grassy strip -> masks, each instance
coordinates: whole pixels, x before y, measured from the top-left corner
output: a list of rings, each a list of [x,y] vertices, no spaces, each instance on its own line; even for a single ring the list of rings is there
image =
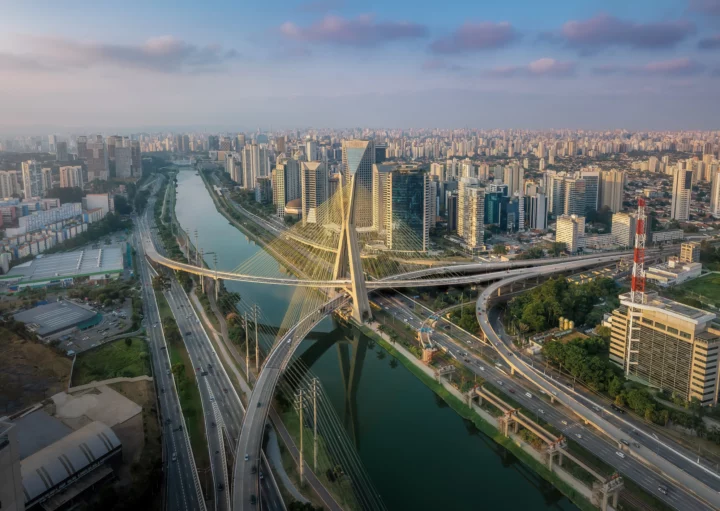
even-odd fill
[[[496,429],[468,406],[452,394],[441,385],[422,371],[411,361],[368,328],[363,326],[360,330],[371,338],[391,355],[400,361],[403,365],[407,369],[438,395],[459,415],[465,419],[471,421],[479,430],[512,453],[520,460],[546,480],[556,487],[583,511],[595,511],[596,507],[567,483],[551,472],[542,464],[515,444],[512,440],[504,436]]]
[[[135,338],[128,338],[109,343],[97,348],[78,355],[74,365],[72,386],[84,385],[93,381],[101,381],[112,378],[121,377],[135,377],[143,375],[150,375],[150,366],[148,348],[146,343],[143,339]]]
[[[182,411],[185,419],[195,460],[198,470],[204,470],[210,466],[202,405],[200,395],[195,376],[195,371],[181,336],[175,325],[175,333],[167,325],[171,319],[174,326],[175,321],[166,298],[160,293],[155,293],[164,327],[170,360]]]
[[[344,476],[338,478],[333,482],[329,479],[328,474],[335,467],[328,455],[328,451],[323,437],[318,434],[318,469],[313,471],[315,475],[324,487],[330,492],[344,510],[359,510],[363,508],[356,500],[350,479]],[[300,446],[299,415],[291,409],[282,414],[281,418],[283,423],[292,437],[296,446]],[[312,469],[313,463],[313,428],[304,427],[303,434],[303,444],[304,460]],[[303,483],[303,488],[307,485]]]

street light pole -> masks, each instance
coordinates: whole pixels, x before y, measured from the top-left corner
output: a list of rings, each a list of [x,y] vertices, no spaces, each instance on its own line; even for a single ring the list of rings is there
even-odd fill
[[[248,320],[248,316],[247,311],[244,313],[245,331],[246,357],[246,377],[250,383],[249,362],[249,344],[250,340],[249,337]]]
[[[255,334],[255,359],[256,373],[259,374],[259,348],[258,325],[258,307],[256,303],[254,306],[254,312]]]

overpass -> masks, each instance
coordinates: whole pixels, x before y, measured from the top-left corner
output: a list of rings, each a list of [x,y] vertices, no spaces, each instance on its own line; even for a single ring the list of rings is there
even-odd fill
[[[268,355],[254,387],[248,403],[236,449],[233,483],[233,509],[238,510],[245,509],[252,510],[257,509],[259,496],[259,482],[258,477],[261,447],[268,413],[276,387],[281,375],[303,338],[324,318],[347,303],[349,299],[346,295],[339,295],[305,316],[300,322],[285,333]]]
[[[542,273],[535,271],[524,274],[509,276],[490,285],[479,295],[476,305],[476,315],[483,334],[488,342],[511,370],[512,374],[520,373],[528,381],[568,408],[586,424],[591,425],[616,442],[624,441],[632,443],[637,440],[607,419],[619,421],[630,430],[636,430],[638,434],[650,436],[644,429],[638,428],[603,408],[595,407],[591,410],[588,404],[581,401],[581,395],[569,388],[553,380],[548,380],[544,374],[524,360],[520,353],[514,353],[510,346],[503,341],[492,326],[488,315],[493,297],[500,295],[501,288],[525,279],[539,277]],[[641,458],[643,463],[655,464],[665,477],[688,490],[696,498],[691,500],[693,506],[709,505],[715,509],[720,509],[720,499],[717,492],[698,478],[697,471],[706,472],[714,477],[718,476],[668,445],[653,437],[658,444],[662,444],[666,452],[661,457],[650,450],[645,450],[642,454],[627,450],[632,455]],[[685,462],[685,468],[679,467],[679,462]],[[546,273],[543,268],[542,274]]]

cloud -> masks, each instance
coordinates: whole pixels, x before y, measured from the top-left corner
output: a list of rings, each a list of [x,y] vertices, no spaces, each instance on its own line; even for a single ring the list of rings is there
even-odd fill
[[[601,13],[587,20],[572,20],[565,23],[558,36],[547,35],[546,39],[556,38],[563,41],[570,47],[576,48],[586,52],[596,51],[610,47],[617,46],[638,49],[660,49],[673,47],[695,32],[695,27],[694,23],[682,20],[648,23],[639,23],[623,20],[605,13]]]
[[[140,45],[126,45],[82,42],[65,38],[26,36],[27,46],[32,49],[34,57],[40,63],[49,61],[58,66],[69,68],[88,68],[106,66],[140,69],[168,73],[188,72],[194,73],[219,69],[225,63],[240,56],[235,49],[224,49],[218,45],[197,46],[172,36],[163,36],[149,39]]]
[[[291,22],[284,23],[280,28],[281,34],[290,39],[310,43],[322,43],[347,46],[364,47],[370,47],[397,40],[422,38],[428,36],[428,28],[424,25],[408,22],[396,22],[392,21],[382,22],[376,21],[374,15],[362,15],[352,19],[347,19],[332,15],[328,15],[317,22],[307,27],[301,27]]]
[[[422,64],[422,69],[426,71],[441,71],[460,72],[468,70],[466,67],[455,64],[449,63],[448,61],[441,59],[428,59]]]
[[[720,34],[716,34],[706,38],[701,39],[698,43],[698,48],[706,50],[713,49],[720,49]]]
[[[308,13],[326,13],[333,10],[339,9],[344,4],[343,0],[315,0],[301,3],[297,7],[297,11]]]
[[[637,66],[605,65],[598,66],[593,69],[595,74],[606,75],[614,74],[633,75],[680,77],[685,77],[699,74],[705,71],[705,66],[690,58],[680,58],[669,60],[651,62],[643,65]]]
[[[550,58],[541,58],[530,63],[524,66],[507,66],[495,68],[488,71],[487,74],[494,77],[503,78],[518,76],[529,76],[566,77],[574,74],[576,66],[575,62],[565,61],[560,61]]]
[[[460,27],[451,35],[436,40],[429,46],[432,52],[440,54],[454,54],[474,52],[502,48],[519,39],[519,34],[509,22],[481,22],[477,23],[467,22]]]
[[[7,53],[0,53],[0,68],[7,71],[11,70],[18,71],[53,71],[57,69],[39,62],[33,58],[23,55],[19,55]]]
[[[720,16],[720,0],[690,0],[689,7],[689,11],[695,12],[717,16]]]

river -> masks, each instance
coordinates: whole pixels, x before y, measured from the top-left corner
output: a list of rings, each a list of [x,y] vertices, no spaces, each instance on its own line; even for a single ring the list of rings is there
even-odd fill
[[[311,368],[320,380],[341,420],[345,417],[346,393],[340,363],[342,350],[352,353],[350,339],[360,347],[354,363],[356,371],[360,370],[353,399],[355,438],[360,457],[377,490],[390,510],[463,510],[467,509],[548,510],[577,510],[575,506],[558,491],[468,422],[464,420],[400,364],[392,363],[392,357],[360,334],[326,319],[318,328],[324,335],[328,349],[314,359]],[[204,251],[217,253],[219,270],[232,270],[262,250],[218,213],[200,177],[190,170],[178,173],[177,217],[182,227],[193,235],[198,230],[198,244]],[[279,326],[292,295],[293,288],[234,282],[225,282],[226,289],[238,292],[246,303],[256,303],[262,310],[265,321]],[[307,340],[307,350],[316,341]]]

